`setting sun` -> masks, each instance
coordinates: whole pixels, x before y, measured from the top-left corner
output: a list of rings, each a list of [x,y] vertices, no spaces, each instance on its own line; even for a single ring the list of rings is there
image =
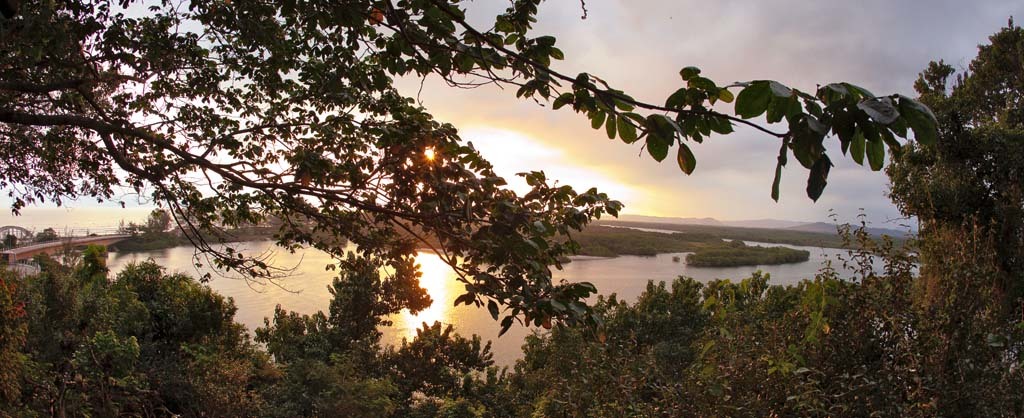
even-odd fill
[[[424,156],[427,161],[434,161],[436,157],[434,149],[431,147],[429,147],[424,150]]]

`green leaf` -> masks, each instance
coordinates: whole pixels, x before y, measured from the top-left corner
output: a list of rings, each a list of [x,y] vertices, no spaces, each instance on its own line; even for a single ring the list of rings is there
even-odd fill
[[[818,200],[827,184],[827,178],[832,164],[828,156],[823,154],[818,159],[811,168],[809,175],[806,191],[808,196],[814,201]]]
[[[556,98],[553,103],[552,107],[555,111],[559,109],[565,105],[572,102],[575,96],[571,93],[563,93]]]
[[[596,109],[595,111],[590,112],[588,116],[590,117],[592,129],[600,129],[600,128],[604,122],[605,118],[605,113]]]
[[[665,106],[666,108],[676,109],[684,107],[687,103],[687,93],[688,89],[684,88],[680,88],[666,99]]]
[[[513,317],[511,316],[506,316],[501,322],[500,324],[501,328],[498,335],[501,336],[508,331],[513,323]]]
[[[681,143],[677,155],[677,162],[682,171],[688,175],[692,174],[695,168],[696,160],[694,155],[686,143]]]
[[[880,137],[867,142],[867,154],[870,166],[873,171],[879,171],[883,165],[885,152],[884,149],[884,144]]]
[[[938,123],[936,118],[929,108],[921,103],[915,100],[905,96],[899,96],[899,109],[907,123],[914,133],[915,140],[922,144],[927,145],[934,144],[938,136]]]
[[[874,98],[862,101],[856,106],[866,113],[874,120],[879,123],[885,125],[892,123],[898,119],[900,115],[896,107],[890,98],[886,97]]]
[[[793,90],[786,86],[782,84],[775,81],[768,81],[769,88],[774,95],[781,98],[789,98],[793,96]]]
[[[884,143],[888,146],[891,152],[895,152],[900,150],[902,146],[892,133],[888,128],[884,128],[880,130],[880,133]]]
[[[556,40],[556,38],[552,36],[541,36],[536,38],[535,39],[535,40],[538,45],[551,47],[555,44]]]
[[[717,133],[725,135],[734,132],[732,122],[724,117],[708,117],[706,120],[711,130]]]
[[[608,114],[606,124],[605,122],[606,133],[609,139],[616,139],[616,118],[615,114]]]
[[[756,117],[764,113],[768,106],[771,95],[771,91],[767,82],[763,81],[752,82],[752,83],[741,91],[737,97],[735,109],[737,115],[745,119]]]
[[[550,50],[550,54],[551,58],[558,60],[564,60],[564,53],[560,49],[552,47]]]
[[[458,296],[454,302],[454,306],[458,306],[461,303],[467,305],[469,305],[475,301],[475,295],[471,292]]]
[[[717,85],[711,80],[703,77],[697,77],[692,78],[688,82],[688,87],[695,88],[706,91],[713,91],[718,89]]]
[[[856,128],[854,135],[850,143],[850,153],[853,160],[859,165],[863,165],[864,161],[866,141],[863,133],[860,128]]]
[[[849,90],[843,84],[837,83],[833,83],[822,87],[817,91],[817,96],[827,107],[837,102],[844,101],[850,94]]]
[[[634,125],[630,123],[629,118],[620,115],[616,120],[617,130],[622,141],[628,144],[637,141],[637,136],[636,129]]]
[[[780,191],[780,186],[783,166],[781,164],[777,164],[771,191],[771,198],[778,203]]]
[[[499,315],[499,308],[497,304],[494,300],[489,300],[488,303],[488,309],[491,315],[494,320],[497,320]]]
[[[722,102],[728,103],[732,103],[735,98],[732,92],[724,88],[719,90],[718,97]]]
[[[767,109],[766,120],[770,123],[775,123],[781,121],[788,113],[792,101],[797,100],[794,98],[775,98],[770,100]]]
[[[632,120],[639,126],[643,126],[646,122],[645,117],[637,113],[633,112],[627,112],[625,113],[620,113],[620,118],[624,116]]]
[[[687,81],[697,76],[701,71],[698,67],[689,66],[684,68],[680,71],[680,75],[683,81]]]
[[[780,147],[775,174],[772,186],[771,196],[773,200],[777,202],[779,198],[782,170],[787,162],[787,143],[784,141],[781,147]]]
[[[848,91],[858,99],[872,98],[877,97],[865,88],[848,83],[844,82],[842,85],[846,87]]]
[[[667,157],[669,146],[669,140],[659,135],[655,129],[650,130],[646,140],[646,147],[648,152],[656,161],[661,162]]]
[[[806,108],[809,113],[819,118],[821,118],[823,114],[823,110],[819,104],[815,101],[805,99],[804,102]]]

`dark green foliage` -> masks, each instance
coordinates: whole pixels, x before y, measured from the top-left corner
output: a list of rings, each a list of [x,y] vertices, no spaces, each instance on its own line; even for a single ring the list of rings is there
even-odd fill
[[[957,75],[951,84],[947,82],[957,71],[943,62],[932,62],[914,85],[922,101],[933,108],[940,122],[939,140],[932,144],[910,144],[888,169],[892,199],[905,215],[920,219],[922,245],[936,249],[935,259],[925,260],[930,264],[941,264],[951,246],[963,245],[965,240],[976,246],[979,254],[995,254],[996,268],[987,284],[1008,315],[1019,316],[1024,308],[1024,190],[1021,181],[1024,176],[1024,68],[1024,28],[1010,24],[990,37],[990,43],[979,46],[978,56],[970,63],[968,71]],[[954,283],[935,283],[936,288],[958,288]],[[948,299],[936,294],[937,300]],[[945,273],[931,277],[936,280]]]
[[[714,234],[723,232],[715,229],[709,229],[713,232],[693,231],[670,233],[643,231],[629,228],[594,225],[573,236],[573,240],[579,245],[578,255],[608,257],[627,255],[652,256],[663,253],[695,252],[687,257],[687,262],[695,266],[708,267],[778,264],[808,261],[810,252],[781,247],[746,246],[742,241],[736,240],[728,242]],[[740,231],[739,235],[762,237],[765,232],[759,232],[744,234]],[[661,227],[673,225],[654,224]],[[616,222],[616,225],[626,223]]]
[[[2,244],[4,248],[13,248],[17,246],[18,242],[18,238],[14,235],[8,234],[3,237],[3,244]]]
[[[132,266],[110,281],[99,249],[89,248],[75,267],[41,258],[42,274],[28,279],[0,274],[0,414],[76,416],[521,416],[540,417],[703,416],[1024,416],[1024,328],[1017,307],[1020,290],[1020,29],[1012,25],[995,36],[948,97],[944,84],[952,69],[934,64],[918,83],[924,100],[939,116],[902,95],[878,97],[848,82],[823,85],[813,96],[767,79],[721,87],[690,66],[679,72],[685,84],[658,107],[639,102],[585,72],[574,79],[549,70],[549,63],[564,56],[550,36],[530,37],[539,1],[517,1],[484,33],[465,23],[463,10],[445,1],[427,0],[384,5],[376,2],[224,2],[157,5],[140,19],[109,12],[110,3],[27,2],[0,25],[5,41],[0,59],[0,127],[8,152],[36,170],[4,169],[0,182],[24,184],[14,209],[31,201],[86,196],[109,198],[121,180],[112,167],[122,168],[137,191],[151,185],[175,218],[195,226],[192,237],[279,216],[281,246],[311,245],[341,257],[341,241],[322,238],[351,238],[363,255],[344,258],[329,312],[305,316],[279,309],[256,334],[264,353],[233,320],[234,304],[184,275],[168,275],[151,263]],[[887,149],[902,160],[892,167],[893,196],[902,209],[923,221],[918,276],[912,254],[855,234],[860,250],[841,262],[858,273],[843,279],[832,268],[793,287],[771,286],[761,273],[739,282],[678,280],[649,287],[634,305],[601,296],[591,311],[581,303],[597,291],[589,283],[552,284],[549,266],[578,246],[566,238],[605,213],[615,214],[622,206],[599,193],[552,186],[541,172],[524,175],[532,190],[522,197],[510,191],[473,149],[462,144],[452,127],[437,122],[392,89],[392,76],[465,73],[515,75],[519,97],[557,97],[556,104],[587,115],[593,127],[630,144],[643,139],[652,158],[663,160],[672,146],[731,132],[735,122],[781,138],[779,168],[791,153],[811,173],[807,193],[815,199],[826,185],[830,164],[823,141],[831,133],[856,161],[880,169]],[[528,338],[524,357],[510,374],[493,369],[488,345],[438,324],[424,326],[413,341],[381,351],[378,328],[390,313],[425,307],[409,236],[423,232],[422,244],[439,243],[469,288],[459,301],[512,312],[501,320],[506,329],[516,318],[554,329]],[[707,234],[662,235],[644,252],[728,238],[816,245],[820,237],[763,230],[760,238],[730,236],[752,230],[679,227]],[[228,250],[217,254],[221,266],[260,275],[268,266]],[[710,110],[715,101],[732,102],[734,88],[738,118]],[[774,133],[745,119],[763,116],[770,123],[786,123],[787,133]],[[426,146],[437,150],[441,162],[415,165]],[[213,175],[212,196],[191,181],[198,174]],[[177,28],[190,26],[226,35],[208,39]],[[695,169],[690,154],[681,150],[676,160],[686,173]],[[630,251],[598,237],[599,251]],[[905,150],[896,140],[910,132],[918,143]],[[879,256],[885,271],[871,268]]]
[[[592,127],[629,144],[642,142],[653,159],[663,162],[675,146],[677,166],[688,175],[698,166],[691,148],[710,136],[734,133],[734,125],[745,125],[782,142],[771,195],[777,199],[782,166],[790,153],[809,171],[808,196],[815,200],[823,193],[831,165],[824,140],[835,135],[845,149],[857,134],[866,138],[870,166],[879,170],[885,148],[895,151],[910,128],[921,139],[934,129],[934,117],[914,100],[896,95],[878,97],[850,83],[830,83],[814,92],[803,92],[766,79],[721,86],[694,66],[680,70],[681,84],[661,104],[640,102],[592,74],[565,75],[550,66],[565,57],[554,37],[535,32],[539,1],[514,1],[506,10],[473,19],[485,23],[480,30],[465,20],[471,3],[450,0],[310,2],[191,2],[184,6],[157,1],[93,2],[78,0],[61,2],[29,1],[13,6],[11,16],[0,23],[0,139],[0,158],[25,162],[0,171],[0,184],[15,184],[13,210],[45,200],[58,203],[81,196],[112,201],[119,186],[147,192],[165,208],[146,225],[149,232],[163,232],[171,216],[187,236],[220,267],[264,279],[280,273],[260,259],[210,244],[228,240],[224,230],[279,218],[275,239],[281,247],[312,246],[342,258],[347,240],[356,243],[362,255],[400,264],[413,257],[416,244],[436,246],[467,285],[467,300],[479,307],[493,302],[509,309],[508,322],[544,313],[572,323],[596,323],[589,309],[544,311],[550,298],[567,307],[593,294],[552,283],[550,267],[572,251],[565,238],[605,214],[617,215],[622,205],[593,189],[582,192],[553,185],[539,172],[523,173],[532,190],[515,194],[471,145],[462,141],[454,127],[439,121],[394,87],[396,78],[438,76],[458,88],[493,84],[515,87],[517,97],[542,101],[586,115]],[[735,100],[735,114],[716,109]]]
[[[185,245],[189,243],[186,239],[175,235],[169,232],[150,232],[146,231],[116,243],[110,247],[118,252],[140,252],[171,248],[181,245]]]
[[[122,220],[118,230],[118,234],[128,234],[132,236],[110,246],[117,252],[143,252],[195,244],[194,238],[184,234],[180,228],[170,230],[172,219],[167,211],[160,209],[154,209],[149,215],[145,224],[140,225],[133,222],[126,224]],[[272,239],[279,230],[281,222],[275,219],[268,220],[267,225],[241,225],[236,227],[222,229],[213,233],[199,231],[198,237],[202,240],[219,241],[223,243]]]
[[[493,365],[490,350],[491,342],[482,343],[480,337],[464,338],[454,333],[451,325],[444,326],[436,322],[432,325],[423,324],[412,341],[404,341],[400,347],[390,348],[383,353],[383,359],[388,368],[388,373],[397,384],[403,399],[410,401],[419,395],[438,400],[459,400],[464,396],[471,396],[473,387],[480,384],[474,381]],[[472,408],[472,404],[464,404],[456,409],[483,409]],[[408,406],[399,409],[405,410]]]
[[[5,270],[0,270],[0,363],[4,367],[0,367],[0,413],[9,413],[5,406],[12,404],[21,397],[24,390],[22,382],[30,364],[20,350],[25,343],[28,329],[28,319],[23,294],[24,284],[13,274]]]
[[[517,409],[516,416],[587,417],[654,416],[676,417],[721,416],[1017,416],[1024,413],[1024,396],[1016,383],[1023,379],[1024,325],[994,321],[983,312],[957,317],[920,302],[927,283],[912,274],[914,260],[886,244],[879,246],[868,241],[866,233],[854,236],[865,247],[844,261],[860,272],[853,279],[842,279],[832,270],[794,286],[768,286],[768,277],[757,273],[739,283],[721,279],[703,285],[690,279],[677,279],[670,287],[650,284],[634,305],[602,297],[594,307],[605,315],[604,326],[596,330],[555,328],[550,335],[529,337],[524,356],[509,379],[509,397]],[[962,272],[975,262],[965,251],[950,266]],[[879,255],[885,259],[885,271],[871,273],[870,261]],[[966,298],[978,297],[962,289]]]
[[[436,413],[480,413],[496,402],[501,378],[493,368],[489,346],[476,337],[466,339],[437,324],[425,326],[414,340],[385,350],[379,346],[380,326],[403,306],[426,307],[430,299],[415,283],[394,284],[403,289],[416,289],[409,295],[386,287],[393,283],[382,279],[376,264],[352,256],[340,265],[341,276],[332,283],[330,313],[301,316],[279,309],[274,319],[257,331],[257,340],[266,346],[265,352],[251,342],[244,328],[233,321],[234,303],[185,275],[169,275],[152,262],[127,266],[114,280],[108,280],[103,247],[88,247],[76,266],[66,266],[41,257],[42,275],[22,279],[0,272],[0,358],[5,362],[0,375],[0,415],[121,416],[251,417],[342,416],[351,417],[426,416],[436,406]]]
[[[741,241],[733,241],[723,245],[711,247],[698,248],[695,253],[687,255],[686,261],[690,265],[700,267],[720,267],[766,265],[804,262],[808,260],[810,255],[809,251],[780,247],[747,246]]]
[[[155,233],[166,232],[171,226],[172,219],[170,213],[162,209],[156,209],[151,211],[147,219],[145,227],[146,231]]]
[[[1024,379],[1024,326],[984,308],[996,259],[977,255],[967,240],[961,245],[921,249],[932,257],[942,254],[944,263],[921,271],[950,276],[940,283],[957,284],[948,305],[929,303],[932,282],[915,276],[913,253],[894,249],[890,240],[876,245],[863,230],[845,238],[862,247],[843,261],[856,275],[842,279],[831,269],[795,286],[768,286],[768,277],[758,273],[740,282],[717,280],[704,285],[688,278],[649,286],[633,304],[600,296],[593,307],[604,320],[598,327],[555,326],[550,333],[528,337],[522,359],[509,374],[493,369],[488,344],[454,334],[450,326],[425,325],[413,340],[382,351],[377,328],[404,303],[389,299],[376,267],[366,259],[349,258],[331,288],[334,296],[329,312],[304,317],[281,309],[257,333],[271,356],[250,345],[242,328],[231,321],[234,305],[185,276],[167,275],[152,263],[130,266],[112,282],[106,279],[98,248],[89,248],[76,269],[41,260],[45,272],[26,287],[5,285],[0,305],[8,319],[0,330],[0,354],[11,361],[0,382],[8,415],[44,411],[58,398],[62,409],[99,415],[268,416],[480,417],[543,416],[911,416],[1018,415],[1024,412],[1024,398],[1014,383]],[[874,258],[883,257],[885,271],[872,271]]]
[[[690,252],[709,244],[713,245],[723,243],[720,239],[705,234],[695,233],[677,233],[671,234],[636,230],[632,229],[602,226],[592,226],[573,236],[573,240],[580,245],[577,255],[611,257],[622,255],[629,255],[652,256],[660,253],[683,252]]]
[[[40,242],[38,243],[55,241],[59,239],[57,232],[52,228],[46,228],[42,231],[35,234],[34,242]]]
[[[434,246],[466,284],[470,304],[498,303],[519,319],[544,307],[552,297],[566,306],[593,294],[552,282],[550,267],[570,251],[564,237],[605,214],[616,214],[622,205],[594,189],[581,192],[553,184],[539,172],[524,173],[531,191],[515,194],[471,145],[462,141],[454,127],[438,121],[393,86],[397,76],[435,74],[452,79],[491,72],[528,74],[531,92],[543,93],[547,64],[561,56],[553,37],[529,34],[537,8],[524,3],[491,17],[499,24],[485,36],[463,26],[461,4],[430,0],[395,5],[363,0],[348,2],[196,2],[181,6],[153,1],[114,3],[25,1],[14,18],[0,20],[0,118],[1,158],[25,163],[0,169],[0,183],[20,185],[12,197],[14,211],[34,202],[61,202],[80,197],[113,200],[119,187],[150,194],[161,206],[143,228],[154,236],[134,246],[141,249],[167,245],[171,240],[163,234],[172,218],[188,241],[211,257],[211,264],[262,281],[284,273],[255,256],[216,243],[233,241],[232,231],[276,221],[271,235],[282,248],[314,247],[343,259],[348,242],[356,244],[362,256],[393,268],[412,260],[418,245]],[[569,322],[594,323],[588,309],[547,312]],[[515,55],[486,44],[515,33]],[[396,282],[408,283],[411,277],[395,277]]]
[[[429,299],[419,286],[403,284],[402,288],[416,289],[415,294],[407,295],[413,302],[395,299],[401,293],[384,287],[391,284],[382,280],[376,266],[364,259],[349,257],[341,266],[341,276],[329,287],[333,296],[328,314],[299,315],[278,308],[273,319],[256,331],[256,340],[264,344],[283,373],[282,380],[263,394],[269,402],[265,413],[270,416],[320,416],[335,414],[340,416],[433,416],[424,414],[452,408],[456,411],[479,410],[482,394],[494,392],[496,384],[474,379],[475,374],[482,378],[492,364],[489,343],[483,345],[478,337],[467,339],[453,333],[451,326],[443,327],[438,323],[424,326],[413,340],[384,350],[379,345],[379,326],[388,324],[384,318],[400,311],[403,306],[410,305],[418,310],[428,306]],[[479,400],[468,403],[466,396]]]
[[[78,266],[67,267],[44,258],[40,260],[44,272],[35,277],[14,279],[19,289],[17,305],[23,307],[20,323],[28,327],[21,344],[16,345],[18,356],[13,369],[21,390],[5,400],[0,412],[14,415],[42,413],[64,416],[166,416],[172,412],[193,416],[201,413],[222,416],[242,416],[255,414],[261,403],[249,387],[257,382],[259,369],[268,366],[267,359],[249,341],[243,327],[231,321],[235,311],[233,302],[220,296],[186,276],[165,274],[159,266],[149,263],[128,266],[115,280],[108,280],[103,247],[89,247],[84,252]]]
[[[362,361],[375,356],[381,334],[377,327],[389,324],[384,317],[400,312],[404,306],[411,306],[414,312],[429,307],[430,299],[417,283],[395,283],[382,280],[377,266],[365,260],[351,256],[340,265],[341,276],[335,279],[329,289],[333,296],[328,313],[318,312],[312,315],[300,315],[277,308],[273,319],[265,319],[265,326],[256,330],[256,341],[266,345],[269,353],[279,362],[285,363],[301,359],[330,360],[334,353],[345,353],[364,356],[353,360]],[[407,265],[402,268],[413,269],[413,265]],[[419,275],[408,276],[415,278]]]

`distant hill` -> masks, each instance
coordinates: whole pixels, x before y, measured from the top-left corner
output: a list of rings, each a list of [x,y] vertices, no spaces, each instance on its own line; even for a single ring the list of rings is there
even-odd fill
[[[823,222],[813,222],[785,228],[788,230],[819,233],[834,234],[837,232],[837,225]],[[866,230],[869,234],[875,236],[886,235],[897,238],[905,238],[909,235],[909,231],[903,230],[885,228],[867,227]]]
[[[795,227],[774,229],[770,228],[729,226],[720,224],[716,225],[657,222],[642,222],[628,219],[624,220],[599,220],[595,225],[633,228],[657,232],[680,232],[690,234],[700,234],[710,238],[784,244],[813,247],[844,248],[845,244],[837,232],[835,225],[826,223],[804,223]],[[899,244],[908,238],[906,233],[897,230],[878,228],[869,228],[869,234],[876,238],[881,234],[890,235]]]
[[[723,225],[728,226],[748,228],[784,229],[795,227],[806,224],[808,223],[806,222],[771,219],[759,219],[755,220],[722,221],[721,221]]]
[[[700,225],[723,226],[723,223],[713,218],[690,218],[668,217],[663,217],[640,215],[622,215],[617,219],[621,221],[667,224],[690,225]]]
[[[783,220],[766,218],[750,220],[719,220],[709,217],[701,218],[687,217],[683,218],[677,217],[663,217],[639,215],[622,215],[617,219],[610,219],[610,221],[679,225],[695,225],[782,230],[788,230],[835,235],[837,231],[836,223]],[[909,235],[907,230],[891,228],[867,227],[868,233],[875,236],[886,235],[898,238],[905,238]]]

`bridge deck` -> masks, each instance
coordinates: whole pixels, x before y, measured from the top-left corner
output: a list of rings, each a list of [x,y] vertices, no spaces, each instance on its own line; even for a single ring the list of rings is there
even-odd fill
[[[33,256],[40,253],[53,251],[68,246],[74,247],[92,244],[111,244],[131,237],[131,235],[123,234],[118,235],[111,235],[80,237],[59,240],[23,246],[14,248],[0,252],[5,260],[10,263]]]

